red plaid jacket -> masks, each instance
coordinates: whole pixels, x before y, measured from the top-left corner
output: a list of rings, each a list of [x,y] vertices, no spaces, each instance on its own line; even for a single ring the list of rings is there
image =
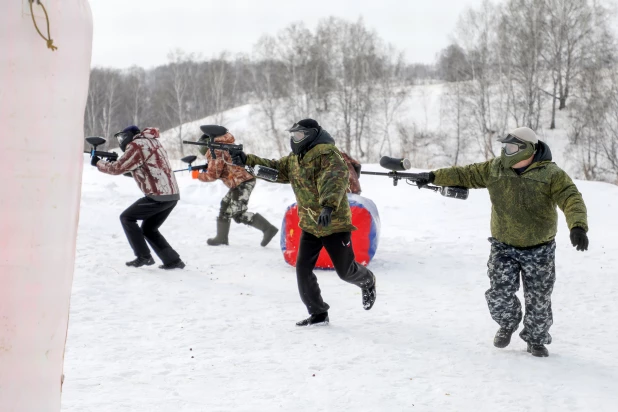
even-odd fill
[[[144,129],[141,133],[135,136],[132,142],[127,145],[125,153],[115,162],[98,161],[97,168],[102,172],[113,175],[118,175],[130,172],[144,195],[154,200],[161,201],[179,200],[179,188],[173,172],[168,160],[166,152],[159,140],[159,129],[150,127]]]

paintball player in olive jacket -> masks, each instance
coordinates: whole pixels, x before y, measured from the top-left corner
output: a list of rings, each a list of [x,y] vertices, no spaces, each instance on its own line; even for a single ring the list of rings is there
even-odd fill
[[[138,185],[144,196],[126,209],[120,216],[120,220],[130,245],[137,259],[126,263],[127,266],[138,267],[155,264],[146,241],[163,262],[160,269],[182,269],[185,265],[176,252],[158,230],[165,221],[177,204],[179,199],[179,190],[176,180],[169,163],[166,152],[159,140],[159,129],[150,127],[141,131],[135,126],[130,126],[115,135],[121,149],[124,153],[117,161],[111,162],[102,161],[99,157],[93,156],[90,164],[105,174],[117,175],[130,173]],[[137,220],[142,220],[141,226],[137,225]]]
[[[351,221],[351,212],[346,193],[349,183],[348,168],[331,135],[319,126],[318,122],[312,119],[303,119],[290,128],[292,153],[278,160],[268,160],[252,155],[246,155],[239,151],[232,154],[234,164],[254,166],[259,165],[276,169],[278,173],[278,182],[291,184],[296,197],[300,222],[301,234],[296,266],[297,280],[300,296],[308,310],[310,317],[297,323],[297,327],[315,324],[325,324],[329,322],[328,313],[329,305],[323,301],[317,279],[313,272],[321,249],[324,247],[328,253],[340,278],[361,288],[363,308],[369,310],[373,306],[376,296],[375,277],[371,271],[356,262],[351,242],[351,231],[356,230]]]
[[[460,167],[453,167],[420,174],[419,187],[429,183],[441,186],[458,186],[488,189],[492,206],[491,219],[491,250],[488,266],[490,289],[485,293],[491,316],[501,326],[494,337],[494,345],[499,348],[507,347],[522,318],[521,304],[517,296],[520,272],[524,286],[525,306],[524,327],[519,336],[528,343],[528,352],[535,356],[543,357],[548,356],[548,349],[543,345],[551,343],[552,339],[549,330],[552,324],[551,295],[555,280],[555,238],[557,231],[557,205],[564,212],[570,232],[571,244],[580,251],[588,250],[588,238],[587,211],[581,194],[569,176],[553,162],[549,147],[529,128],[521,127],[512,131],[504,138],[499,140],[503,143],[501,156],[486,162]]]

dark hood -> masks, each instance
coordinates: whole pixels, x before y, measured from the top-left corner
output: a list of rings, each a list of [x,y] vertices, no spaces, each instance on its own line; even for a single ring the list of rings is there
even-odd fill
[[[325,130],[321,128],[320,129],[315,139],[309,144],[307,148],[300,156],[300,157],[304,156],[304,154],[314,147],[319,144],[335,144],[335,142],[331,135]]]
[[[542,141],[538,140],[538,148],[533,159],[533,163],[535,163],[545,161],[552,161],[552,154],[550,149],[548,145]]]

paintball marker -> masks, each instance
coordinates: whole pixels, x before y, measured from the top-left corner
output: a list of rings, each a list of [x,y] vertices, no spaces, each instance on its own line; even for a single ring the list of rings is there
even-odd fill
[[[92,146],[90,151],[84,151],[84,153],[90,153],[91,157],[96,156],[107,159],[110,161],[116,161],[118,158],[118,154],[113,152],[109,152],[99,151],[96,150],[97,146],[101,145],[107,142],[105,138],[99,137],[87,137],[85,140]]]
[[[183,144],[187,144],[201,146],[206,146],[210,149],[211,153],[212,159],[216,159],[215,150],[223,150],[227,151],[234,150],[242,151],[244,146],[240,145],[229,144],[214,142],[214,138],[216,137],[225,135],[228,131],[225,127],[217,125],[201,125],[200,129],[204,134],[209,137],[208,142],[201,142],[183,141]]]
[[[387,173],[379,172],[373,172],[361,171],[361,174],[384,176],[387,176],[393,179],[393,185],[397,186],[399,180],[405,179],[408,184],[415,185],[419,178],[418,174],[414,173],[401,173],[401,171],[409,169],[412,165],[408,159],[400,159],[383,156],[380,161],[381,166],[392,171]],[[453,198],[464,200],[468,198],[469,190],[463,187],[439,186],[425,185],[420,188],[428,189],[439,193],[443,196]]]
[[[197,156],[193,155],[189,156],[187,156],[181,159],[181,161],[188,164],[188,167],[184,169],[174,170],[174,172],[189,171],[189,172],[195,170],[207,170],[208,166],[208,164],[201,165],[197,166],[193,166],[192,164],[197,158]]]
[[[212,158],[216,160],[216,155],[214,150],[223,150],[227,151],[234,150],[243,151],[243,145],[226,144],[222,143],[212,142],[196,142],[183,140],[183,144],[195,145],[200,146],[207,146],[211,151]]]
[[[245,165],[244,169],[252,175],[259,178],[273,182],[277,180],[278,176],[278,172],[276,169],[270,168],[263,166],[258,165],[253,168]],[[187,156],[181,159],[184,162],[189,164],[189,167],[185,169],[175,170],[174,172],[184,171],[201,170],[207,170],[208,164],[198,166],[194,166],[190,165],[198,158],[193,155],[191,156]],[[227,146],[232,146],[232,150],[236,150],[233,148],[240,146],[242,149],[242,145],[224,145]],[[193,141],[188,143],[194,143]],[[216,142],[215,145],[219,145]]]
[[[217,125],[203,125],[199,127],[205,135],[209,137],[207,142],[200,141],[196,142],[183,140],[183,144],[202,146],[207,146],[211,153],[212,159],[216,159],[215,150],[222,150],[230,152],[236,152],[243,151],[243,145],[228,144],[216,142],[213,141],[215,137],[221,136],[228,132],[228,131],[225,127]],[[247,172],[256,177],[273,182],[277,181],[278,171],[275,169],[262,166],[259,165],[254,168],[245,165],[244,168]]]

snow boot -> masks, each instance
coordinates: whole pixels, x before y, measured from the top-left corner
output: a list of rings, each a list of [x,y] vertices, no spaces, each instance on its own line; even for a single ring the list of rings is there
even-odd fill
[[[277,233],[278,229],[267,221],[264,217],[256,213],[253,218],[249,225],[263,232],[263,238],[261,242],[261,246],[265,247],[272,239]]]
[[[363,306],[365,310],[370,310],[374,304],[376,299],[376,280],[375,275],[372,274],[373,278],[373,282],[371,286],[362,288],[362,300]]]
[[[227,219],[217,218],[217,235],[213,238],[209,238],[206,243],[213,246],[224,245],[229,245],[228,236],[231,224],[231,220]]]
[[[160,265],[159,268],[162,269],[166,270],[177,269],[182,269],[185,267],[185,263],[180,259],[179,259],[175,261],[167,264]]]
[[[329,321],[328,312],[323,312],[325,313],[317,314],[313,314],[308,317],[308,318],[303,320],[296,323],[296,326],[300,326],[321,325],[328,325]]]
[[[135,259],[126,263],[127,266],[134,267],[140,267],[145,265],[149,266],[154,264],[155,262],[151,255],[142,257],[139,256]]]
[[[549,355],[548,349],[542,344],[532,344],[528,343],[527,346],[527,352],[531,353],[533,356],[538,357],[548,357]]]
[[[507,347],[510,343],[512,334],[514,333],[514,330],[509,330],[505,328],[500,328],[496,333],[493,343],[495,347],[499,348],[503,348]]]

